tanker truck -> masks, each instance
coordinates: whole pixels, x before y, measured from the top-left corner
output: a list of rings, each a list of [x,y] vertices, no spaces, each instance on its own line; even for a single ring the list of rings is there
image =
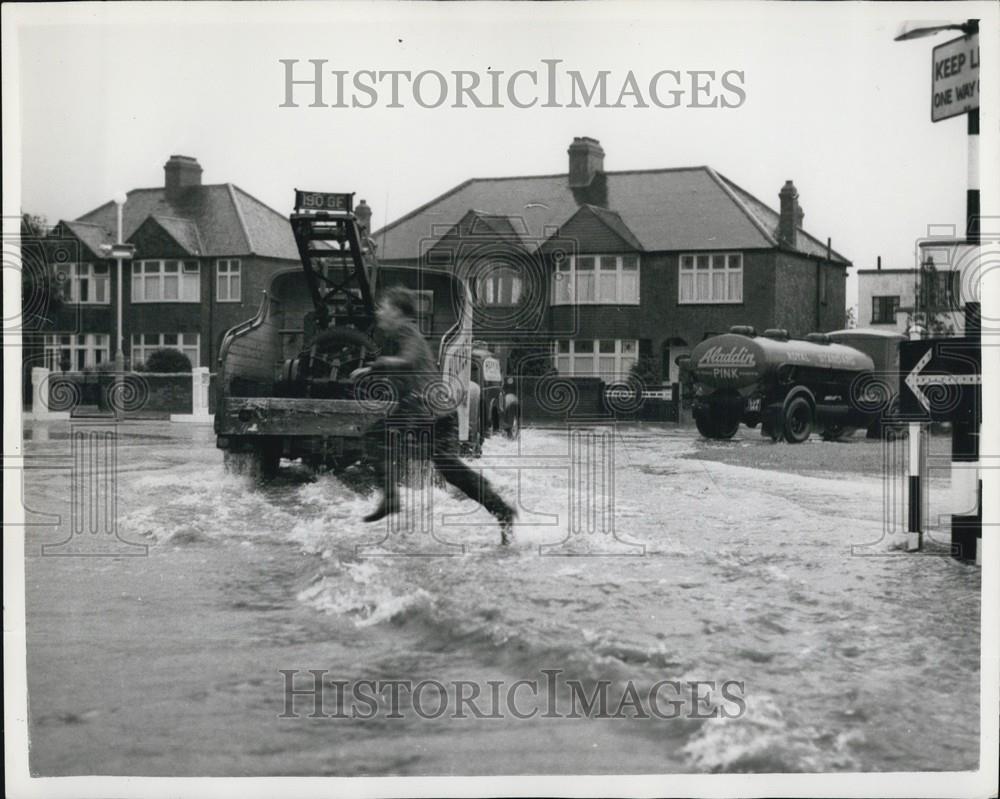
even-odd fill
[[[683,366],[694,391],[692,410],[698,431],[709,439],[730,439],[736,432],[741,422],[751,427],[761,426],[763,435],[793,443],[805,442],[815,429],[828,441],[850,436],[858,427],[866,427],[874,421],[873,414],[852,398],[871,376],[874,366],[869,356],[851,347],[835,343],[824,333],[811,333],[803,340],[790,338],[786,330],[768,329],[760,335],[750,326],[735,326],[726,334],[710,337],[696,346]]]

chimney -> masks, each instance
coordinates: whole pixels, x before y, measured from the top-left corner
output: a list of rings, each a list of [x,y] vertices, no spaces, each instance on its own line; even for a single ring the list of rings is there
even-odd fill
[[[585,188],[590,186],[596,176],[603,172],[604,151],[598,140],[587,137],[575,137],[568,149],[569,161],[569,187],[574,189]]]
[[[363,198],[354,210],[354,214],[358,224],[360,236],[362,239],[370,235],[370,222],[373,211]]]
[[[189,187],[200,186],[202,169],[195,158],[181,155],[172,155],[164,166],[165,178],[165,186],[167,197],[171,199],[176,197]]]
[[[793,248],[797,246],[797,229],[804,215],[801,210],[798,203],[798,193],[792,181],[787,180],[779,193],[780,205],[780,215],[778,227],[778,236],[779,242]]]

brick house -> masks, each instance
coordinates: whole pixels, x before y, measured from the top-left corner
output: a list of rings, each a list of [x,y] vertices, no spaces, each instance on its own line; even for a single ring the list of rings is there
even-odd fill
[[[475,334],[502,354],[531,345],[548,350],[561,374],[599,375],[611,380],[624,376],[640,354],[651,356],[663,379],[673,382],[678,374],[675,359],[706,337],[736,324],[787,328],[792,336],[844,327],[847,259],[802,229],[803,214],[793,182],[787,181],[779,192],[780,210],[774,210],[708,166],[612,172],[604,170],[604,150],[596,140],[583,137],[570,144],[568,172],[548,175],[468,180],[374,233],[381,264],[444,265],[467,276],[475,296]]]
[[[123,209],[123,239],[136,247],[133,261],[124,263],[122,289],[123,352],[128,366],[138,365],[156,348],[174,348],[186,353],[193,366],[214,366],[225,330],[254,315],[274,273],[299,266],[299,257],[287,218],[231,183],[201,184],[202,168],[194,158],[174,155],[166,162],[164,186],[129,190]],[[49,257],[60,277],[63,306],[48,320],[40,341],[45,366],[81,370],[113,359],[118,267],[107,250],[117,237],[116,203],[110,201],[72,221],[61,221],[47,237]]]

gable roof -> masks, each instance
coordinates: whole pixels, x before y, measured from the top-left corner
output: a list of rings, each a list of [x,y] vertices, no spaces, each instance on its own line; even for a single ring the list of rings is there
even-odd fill
[[[593,214],[598,219],[613,233],[629,246],[641,251],[646,249],[622,219],[618,212],[592,205],[585,205],[581,207],[581,212]]]
[[[647,251],[774,248],[779,246],[774,234],[779,214],[705,165],[682,168],[605,172],[608,207],[600,218],[610,225],[615,225],[614,216]],[[532,251],[576,214],[581,206],[568,185],[566,174],[470,179],[372,234],[382,259],[388,261],[418,258],[422,241],[434,235],[434,229],[457,222],[470,209],[481,209],[480,214],[509,217],[516,228],[523,228],[522,241]],[[800,236],[796,251],[825,257],[825,245],[807,234]],[[836,252],[831,257],[845,264],[850,263]]]
[[[203,254],[204,250],[197,226],[190,220],[159,215],[151,215],[144,224],[156,223],[175,241],[180,248],[190,255],[197,256]]]
[[[101,225],[76,221],[64,221],[59,223],[74,236],[85,247],[90,251],[90,257],[97,259],[104,259],[108,257],[108,253],[103,251],[104,246],[110,247],[114,240],[110,232]]]
[[[135,189],[129,192],[123,210],[123,236],[127,241],[148,217],[152,216],[185,248],[196,246],[204,256],[224,256],[257,255],[298,261],[299,257],[288,219],[236,186],[228,184],[192,186],[170,199],[163,187]],[[112,232],[117,226],[114,202],[108,202],[78,218],[73,224],[88,223]]]

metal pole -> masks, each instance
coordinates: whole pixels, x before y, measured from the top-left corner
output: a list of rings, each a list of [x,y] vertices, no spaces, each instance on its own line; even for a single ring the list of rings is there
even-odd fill
[[[117,266],[117,297],[116,304],[117,312],[115,354],[115,370],[121,372],[124,368],[124,361],[122,347],[122,294],[123,272],[123,258],[116,258]],[[121,246],[123,233],[123,204],[116,200],[117,220],[117,235],[116,244]]]
[[[922,546],[922,496],[921,483],[924,470],[922,467],[924,459],[922,427],[919,422],[908,422],[908,521],[906,539],[906,551],[919,551]],[[919,326],[915,324],[910,327],[909,336],[911,340],[919,340],[921,335]]]

